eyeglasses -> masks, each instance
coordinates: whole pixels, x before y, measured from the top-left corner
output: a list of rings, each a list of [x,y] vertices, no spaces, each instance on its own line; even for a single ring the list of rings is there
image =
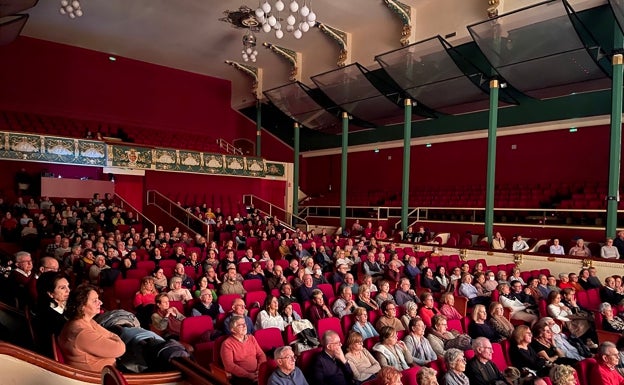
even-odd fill
[[[286,360],[295,361],[295,356],[293,355],[286,355],[288,356],[283,356],[278,359]]]
[[[241,323],[243,324],[234,325],[235,328],[240,328],[248,326],[245,324],[247,323]]]

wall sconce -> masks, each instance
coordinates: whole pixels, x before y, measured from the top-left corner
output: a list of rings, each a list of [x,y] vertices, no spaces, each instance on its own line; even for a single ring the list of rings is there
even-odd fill
[[[593,260],[591,259],[583,259],[582,262],[582,267],[586,269],[587,268],[591,268],[593,264]]]
[[[415,244],[417,245],[414,245],[414,251],[420,251],[421,247],[419,244]]]
[[[518,268],[523,262],[523,254],[519,253],[514,253],[516,254],[513,254],[514,258],[514,262]]]
[[[467,259],[467,249],[460,249],[459,252],[460,259],[463,261],[466,261]]]

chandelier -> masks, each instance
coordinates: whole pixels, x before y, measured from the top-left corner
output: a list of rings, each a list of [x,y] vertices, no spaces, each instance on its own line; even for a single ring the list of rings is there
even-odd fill
[[[243,42],[242,59],[246,62],[250,60],[253,62],[256,62],[258,51],[255,49],[257,40],[255,36],[251,30],[248,30],[243,37],[242,42]]]
[[[79,0],[61,0],[60,4],[59,13],[63,15],[67,15],[72,19],[83,16],[83,12]]]
[[[267,33],[274,29],[276,38],[281,39],[284,35],[284,29],[288,32],[292,33],[296,39],[300,39],[305,32],[315,25],[316,21],[316,15],[311,8],[311,0],[284,0],[289,3],[288,8],[283,0],[276,0],[272,6],[268,0],[264,0],[255,11],[256,17],[261,25],[262,30]],[[284,19],[279,16],[282,11],[289,15]],[[281,25],[284,20],[287,25]],[[299,2],[302,3],[301,7]]]

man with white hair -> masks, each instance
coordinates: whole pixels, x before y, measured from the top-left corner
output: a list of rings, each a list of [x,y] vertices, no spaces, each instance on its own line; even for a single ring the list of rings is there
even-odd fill
[[[619,362],[619,353],[616,345],[611,342],[603,342],[600,346],[596,358],[597,364],[592,367],[590,374],[591,381],[596,381],[596,385],[624,385],[624,378],[616,369]]]
[[[271,375],[268,380],[268,385],[290,385],[294,384],[299,385],[308,385],[308,384],[301,370],[295,366],[295,362],[296,358],[291,346],[283,346],[277,348],[274,353],[274,356],[277,363],[277,368]]]
[[[479,337],[474,339],[472,345],[475,355],[467,363],[465,373],[469,379],[471,385],[489,385],[501,382],[502,383],[507,383],[503,375],[498,368],[492,361],[493,351],[491,342],[486,337]]]
[[[8,279],[9,283],[10,292],[14,293],[14,297],[17,303],[20,308],[26,305],[29,301],[30,297],[29,292],[29,288],[31,285],[31,281],[35,280],[35,274],[33,274],[33,262],[31,254],[25,251],[20,251],[15,254],[15,267],[11,272]]]

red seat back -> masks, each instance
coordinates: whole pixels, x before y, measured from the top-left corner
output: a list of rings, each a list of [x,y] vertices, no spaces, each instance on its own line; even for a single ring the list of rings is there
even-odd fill
[[[243,281],[243,285],[244,289],[248,292],[257,291],[264,291],[264,286],[262,280],[258,279],[247,279]]]
[[[588,304],[587,308],[592,311],[596,311],[598,310],[601,303],[600,294],[598,287],[593,289],[587,290],[586,292],[588,299]]]
[[[267,385],[269,378],[273,372],[277,367],[277,362],[273,359],[269,358],[259,366],[258,375],[258,385]]]
[[[277,328],[265,328],[267,329],[255,330],[254,335],[259,345],[265,353],[273,349],[284,345],[284,343],[281,331]]]
[[[335,317],[328,317],[330,318],[319,319],[317,326],[317,331],[320,338],[326,331],[331,330],[336,332],[340,336],[340,340],[343,344],[345,341],[345,336],[342,330],[339,318]]]
[[[181,324],[180,333],[180,341],[193,345],[199,337],[203,335],[207,331],[214,329],[212,319],[209,315],[203,315],[202,316],[188,317],[183,320]]]
[[[263,305],[267,295],[268,294],[264,291],[251,291],[246,294],[245,299],[245,303],[247,307],[248,308],[252,306],[256,301],[262,309]]]
[[[417,374],[420,370],[421,366],[414,366],[401,372],[401,381],[403,385],[418,385],[416,378]]]
[[[238,294],[226,294],[218,297],[217,301],[218,303],[223,309],[226,313],[232,309],[232,305],[235,299],[240,298],[242,298],[242,296]]]
[[[317,288],[323,292],[323,294],[328,300],[335,297],[335,294],[333,288],[331,284],[321,284],[317,285]]]

